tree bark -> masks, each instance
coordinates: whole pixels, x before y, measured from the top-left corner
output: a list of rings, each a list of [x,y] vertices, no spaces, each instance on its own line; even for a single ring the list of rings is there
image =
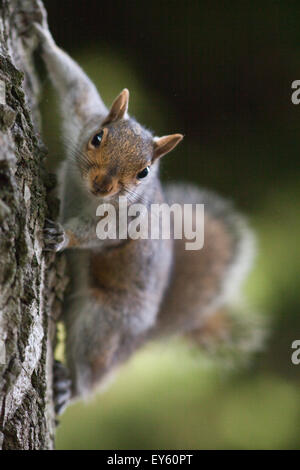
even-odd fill
[[[18,19],[23,10],[35,9],[35,0],[0,0],[0,449],[52,449],[54,445],[54,415],[52,395],[52,344],[55,333],[54,316],[58,316],[65,280],[63,258],[57,259],[54,255],[43,252],[42,230],[45,217],[54,218],[57,214],[57,204],[48,191],[53,188],[53,180],[44,168],[45,149],[38,136],[39,118],[37,110],[38,98],[38,84],[24,40]]]

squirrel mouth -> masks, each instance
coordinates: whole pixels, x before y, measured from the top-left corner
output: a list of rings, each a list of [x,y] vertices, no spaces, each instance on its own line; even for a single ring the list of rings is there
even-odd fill
[[[102,199],[109,199],[117,195],[119,191],[112,191],[108,192],[102,191],[95,189],[91,189],[91,194],[94,196],[98,197]]]

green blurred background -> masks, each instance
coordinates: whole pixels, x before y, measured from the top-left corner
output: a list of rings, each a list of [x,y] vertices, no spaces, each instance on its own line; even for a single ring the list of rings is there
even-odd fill
[[[245,286],[251,305],[271,322],[271,333],[264,350],[247,369],[228,371],[224,364],[192,350],[179,341],[150,346],[136,355],[123,369],[109,388],[88,403],[78,403],[66,410],[57,433],[57,447],[61,449],[225,449],[279,449],[300,448],[300,368],[291,363],[291,341],[300,338],[300,259],[298,246],[300,238],[299,204],[300,188],[300,107],[291,103],[291,82],[300,78],[300,3],[296,1],[186,1],[165,0],[145,2],[137,1],[67,1],[49,0],[44,2],[48,10],[50,27],[58,43],[80,63],[97,85],[108,105],[125,86],[131,91],[130,111],[140,122],[153,129],[157,135],[175,132],[185,133],[185,139],[175,152],[163,159],[162,176],[165,181],[186,180],[213,189],[235,201],[238,208],[247,214],[257,235],[259,249],[255,268]],[[59,117],[48,81],[44,74],[43,108],[45,140],[49,148],[49,168],[53,168],[61,153]]]

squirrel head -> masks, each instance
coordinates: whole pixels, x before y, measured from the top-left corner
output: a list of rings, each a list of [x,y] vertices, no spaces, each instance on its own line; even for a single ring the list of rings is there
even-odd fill
[[[150,179],[152,165],[161,157],[172,150],[184,138],[180,133],[157,138],[127,115],[129,96],[129,91],[125,88],[114,101],[108,114],[102,123],[98,131],[91,136],[83,152],[83,158],[79,162],[80,169],[89,190],[93,195],[100,197],[109,197],[124,192],[134,191],[135,187]]]

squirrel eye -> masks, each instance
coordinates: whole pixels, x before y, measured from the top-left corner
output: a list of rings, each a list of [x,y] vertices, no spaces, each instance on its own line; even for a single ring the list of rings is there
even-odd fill
[[[101,143],[103,135],[103,131],[102,129],[99,133],[95,134],[91,141],[91,144],[95,147],[99,147]]]
[[[142,171],[137,174],[137,178],[139,179],[143,179],[144,178],[148,175],[150,171],[150,167],[148,165],[147,167],[142,170]]]

